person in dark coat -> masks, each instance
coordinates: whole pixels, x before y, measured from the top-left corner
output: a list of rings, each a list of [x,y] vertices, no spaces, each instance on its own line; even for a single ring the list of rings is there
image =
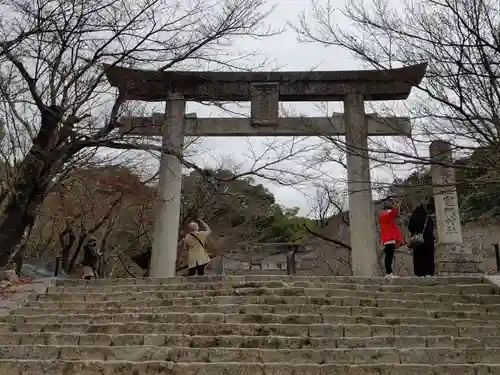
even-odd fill
[[[419,277],[432,276],[435,274],[435,264],[434,260],[435,252],[434,221],[430,213],[430,206],[426,207],[423,203],[415,208],[409,220],[408,227],[410,233],[412,237],[418,234],[422,234],[423,236],[424,243],[412,249],[413,251],[414,274]]]
[[[99,251],[97,247],[96,239],[90,238],[86,245],[83,248],[83,259],[82,263],[84,274],[84,279],[89,280],[97,277],[97,271],[99,261],[99,257],[102,255]]]

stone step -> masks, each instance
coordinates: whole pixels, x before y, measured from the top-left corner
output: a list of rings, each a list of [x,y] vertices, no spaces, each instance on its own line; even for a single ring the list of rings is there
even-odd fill
[[[163,346],[180,346],[194,348],[227,347],[240,348],[300,349],[367,348],[394,347],[399,348],[434,347],[465,348],[492,347],[500,347],[500,336],[468,337],[442,336],[385,336],[363,337],[340,337],[336,336],[320,337],[276,336],[247,336],[225,335],[209,336],[177,334],[102,334],[36,333],[3,333],[0,340],[2,345],[35,345],[76,346],[80,345],[89,346],[135,346],[140,345]]]
[[[383,299],[351,297],[292,297],[268,295],[262,296],[222,296],[193,298],[193,297],[161,299],[139,300],[88,302],[81,301],[69,302],[52,301],[48,302],[32,301],[25,304],[26,308],[49,309],[76,309],[82,311],[86,309],[95,309],[104,310],[114,308],[126,309],[133,308],[155,308],[169,306],[225,305],[254,305],[258,304],[265,305],[297,304],[302,305],[314,305],[337,306],[396,308],[400,307],[436,310],[489,312],[500,312],[500,304],[493,304],[485,305],[474,303],[464,303],[429,301],[424,301],[413,298],[413,294],[409,294],[406,299]]]
[[[0,374],[18,375],[64,375],[68,374],[87,375],[105,374],[110,375],[195,375],[315,375],[425,375],[500,375],[500,366],[491,364],[463,365],[442,364],[438,365],[416,364],[407,365],[397,364],[357,365],[325,364],[295,364],[259,363],[179,363],[156,361],[141,362],[119,361],[69,361],[57,360],[53,361],[31,360],[0,360]]]
[[[189,283],[242,282],[283,281],[281,282],[298,282],[343,283],[381,285],[449,285],[472,284],[489,284],[489,281],[482,276],[456,276],[424,278],[413,277],[388,279],[383,277],[372,277],[326,276],[296,276],[262,275],[250,275],[240,276],[235,275],[231,276],[206,276],[161,278],[107,279],[90,280],[88,281],[72,279],[64,280],[57,280],[57,286],[107,286],[111,285],[115,286],[144,285],[163,285]]]
[[[16,309],[12,311],[16,318],[24,319],[29,322],[31,318],[36,319],[41,319],[37,316],[45,316],[62,315],[72,319],[76,315],[81,315],[83,319],[88,319],[84,315],[94,316],[104,314],[150,314],[183,313],[244,314],[323,314],[353,316],[395,317],[414,317],[460,319],[491,320],[500,320],[500,314],[474,311],[433,310],[429,309],[387,307],[383,308],[375,307],[363,307],[341,306],[306,304],[280,304],[276,305],[262,304],[241,305],[235,304],[228,305],[181,305],[145,308],[120,308],[98,309],[85,308],[81,309],[34,308],[26,307]],[[4,322],[11,317],[3,317]]]
[[[416,335],[427,336],[439,335],[465,337],[500,336],[500,325],[461,325],[457,320],[456,324],[444,325],[402,325],[348,324],[278,324],[222,323],[215,324],[203,323],[156,323],[134,322],[101,324],[67,323],[56,324],[46,323],[32,323],[18,324],[0,323],[0,333],[37,333],[44,332],[122,334],[138,333],[145,334],[180,334],[209,336],[226,335],[261,336],[268,336],[272,335],[285,336],[320,337],[336,336],[345,337],[401,336],[412,336]]]
[[[446,302],[467,303],[500,304],[500,295],[486,295],[472,294],[468,295],[454,294],[430,293],[413,293],[381,292],[335,289],[335,290],[312,288],[277,288],[273,289],[265,288],[260,289],[256,288],[242,288],[240,289],[232,289],[212,290],[208,291],[198,290],[166,291],[152,291],[136,293],[132,292],[112,293],[114,294],[104,293],[61,293],[57,294],[51,293],[41,294],[32,296],[38,301],[59,301],[63,302],[78,301],[92,302],[107,301],[119,301],[132,300],[143,301],[156,298],[165,299],[177,297],[180,298],[215,296],[262,296],[267,295],[297,297],[301,296],[322,297],[354,297],[383,299],[415,299],[429,301]]]
[[[179,323],[183,324],[196,323],[204,323],[219,324],[223,323],[272,324],[354,324],[379,325],[394,325],[459,326],[472,326],[487,325],[500,327],[500,319],[489,319],[487,314],[480,319],[450,318],[437,318],[420,316],[403,316],[391,317],[351,315],[315,314],[268,314],[234,313],[230,314],[218,313],[199,313],[171,312],[167,313],[107,314],[41,315],[34,316],[12,315],[1,317],[4,322],[18,325],[40,323],[54,324],[71,323],[78,323],[95,325],[117,323],[139,322],[152,323]]]
[[[155,292],[198,290],[202,291],[250,288],[267,288],[271,289],[280,288],[302,288],[333,289],[386,292],[409,293],[430,293],[453,294],[500,294],[500,289],[492,284],[435,285],[380,285],[345,283],[330,283],[318,282],[296,281],[285,282],[281,281],[260,281],[258,282],[243,282],[189,283],[157,285],[131,285],[115,286],[111,285],[103,286],[57,286],[48,288],[48,293],[55,294],[67,293],[69,294],[94,293]]]
[[[178,363],[188,363],[199,362],[203,363],[226,362],[255,363],[322,364],[379,364],[475,364],[479,363],[488,364],[500,363],[500,347],[480,348],[407,348],[403,349],[391,347],[379,348],[367,348],[309,349],[276,349],[219,347],[215,348],[202,348],[143,346],[27,346],[13,345],[9,346],[3,345],[0,349],[2,359],[61,360],[78,360],[82,359],[104,361],[132,361],[136,362],[151,361],[166,361]]]

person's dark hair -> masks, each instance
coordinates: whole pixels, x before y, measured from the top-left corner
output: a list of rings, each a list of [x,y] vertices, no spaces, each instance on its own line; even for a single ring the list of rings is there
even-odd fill
[[[393,202],[390,200],[388,200],[384,202],[383,207],[385,210],[392,209],[393,207]]]
[[[414,211],[426,211],[426,204],[424,203],[420,203],[415,206]]]
[[[435,212],[435,203],[433,198],[431,198],[427,203],[425,206],[427,211],[431,213]]]

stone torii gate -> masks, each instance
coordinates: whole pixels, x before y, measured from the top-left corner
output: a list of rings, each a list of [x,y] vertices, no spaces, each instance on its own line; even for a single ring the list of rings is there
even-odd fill
[[[133,69],[106,65],[106,75],[111,85],[118,88],[124,100],[136,100],[152,102],[166,101],[166,114],[155,114],[151,117],[132,117],[119,119],[124,133],[147,136],[162,136],[162,147],[182,153],[184,136],[301,136],[346,135],[348,185],[353,275],[358,276],[374,276],[378,274],[376,249],[377,241],[370,177],[368,147],[368,136],[411,135],[410,119],[393,117],[385,118],[365,114],[364,101],[397,100],[406,99],[413,87],[419,84],[425,72],[426,63],[413,66],[389,70],[304,72],[164,72]],[[150,273],[151,277],[170,277],[175,276],[179,222],[182,173],[182,164],[175,155],[163,154],[160,163],[159,189],[162,200],[155,223]],[[185,113],[186,101],[251,101],[251,118],[199,118]],[[344,114],[336,114],[329,118],[278,118],[279,101],[299,102],[326,101],[344,101]]]

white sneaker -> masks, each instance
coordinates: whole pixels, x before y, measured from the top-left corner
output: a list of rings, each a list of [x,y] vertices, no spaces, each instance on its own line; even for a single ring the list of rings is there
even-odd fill
[[[386,278],[395,278],[395,276],[391,273],[392,274],[388,274],[387,273]]]

